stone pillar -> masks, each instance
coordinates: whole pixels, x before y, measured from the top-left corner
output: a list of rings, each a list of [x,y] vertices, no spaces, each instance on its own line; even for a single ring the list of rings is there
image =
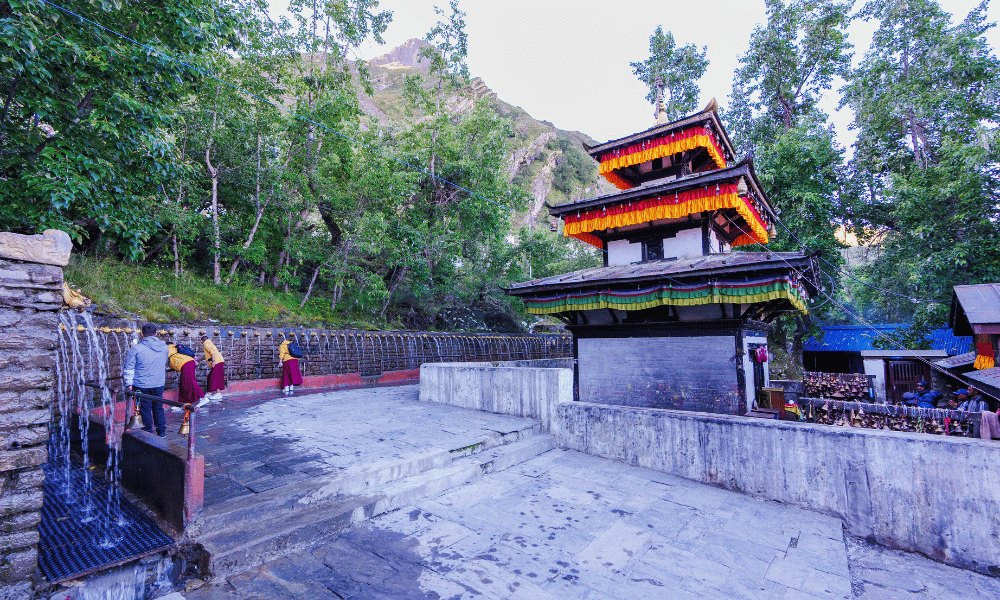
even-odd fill
[[[28,236],[0,232],[0,585],[26,581],[37,570],[38,525],[41,519],[43,472],[41,466],[47,459],[47,448],[49,408],[54,398],[55,362],[58,340],[58,313],[63,301],[63,266],[67,265],[72,245],[68,235],[61,231],[49,230],[42,235]]]

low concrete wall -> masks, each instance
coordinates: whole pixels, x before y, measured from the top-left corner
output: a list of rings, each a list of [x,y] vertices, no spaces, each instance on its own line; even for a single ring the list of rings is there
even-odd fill
[[[546,431],[557,433],[559,426],[557,409],[560,403],[572,402],[573,373],[571,369],[572,359],[545,359],[536,361],[517,361],[486,363],[445,363],[425,364],[420,367],[420,401],[433,402],[496,413],[538,419]]]
[[[1000,444],[983,440],[775,421],[734,416],[570,402],[559,405],[559,446],[715,485],[735,491],[837,516],[842,519],[850,533],[890,547],[921,553],[949,564],[1000,576],[1000,490],[995,475],[1000,459]]]
[[[204,493],[204,456],[196,453],[191,465],[187,461],[187,445],[169,441],[154,434],[135,429],[124,432],[121,438],[121,483],[130,492],[136,495],[179,533],[200,514],[203,507]],[[99,418],[92,418],[89,427],[89,453],[94,464],[105,465],[110,450],[105,442],[105,431],[103,423]],[[126,411],[123,403],[119,403],[115,414],[124,415]],[[192,487],[187,490],[186,483],[189,479]],[[195,429],[197,434],[198,424],[196,416]]]
[[[203,505],[204,491],[204,456],[196,454],[190,466],[186,461],[187,447],[169,442],[150,433],[130,430],[123,438],[121,473],[123,485],[142,499],[177,530],[181,531],[200,514]],[[185,482],[189,477],[193,488],[186,491]]]

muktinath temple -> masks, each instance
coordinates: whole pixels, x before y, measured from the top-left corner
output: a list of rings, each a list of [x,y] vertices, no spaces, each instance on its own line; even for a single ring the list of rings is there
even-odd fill
[[[767,245],[775,233],[776,214],[755,173],[751,156],[738,161],[713,99],[704,110],[668,123],[660,88],[655,105],[656,124],[648,130],[585,149],[599,164],[599,173],[618,188],[618,192],[548,208],[551,215],[562,220],[564,233],[601,249],[605,265],[512,285],[506,292],[522,299],[531,315],[551,315],[564,321],[574,337],[575,399],[587,402],[656,408],[684,409],[726,414],[745,414],[753,409],[758,391],[769,385],[767,335],[771,322],[785,312],[806,312],[818,280],[818,256],[795,252],[768,252]]]

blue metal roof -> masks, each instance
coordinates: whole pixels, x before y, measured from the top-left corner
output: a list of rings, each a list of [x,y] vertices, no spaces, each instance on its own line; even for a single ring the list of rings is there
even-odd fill
[[[809,339],[804,346],[804,351],[829,351],[858,352],[876,349],[872,342],[881,334],[892,335],[896,330],[909,327],[905,324],[888,324],[871,327],[840,325],[822,326],[823,334],[821,342],[814,337]],[[931,349],[945,351],[951,355],[963,354],[972,350],[972,336],[955,336],[951,328],[941,328],[930,332]]]

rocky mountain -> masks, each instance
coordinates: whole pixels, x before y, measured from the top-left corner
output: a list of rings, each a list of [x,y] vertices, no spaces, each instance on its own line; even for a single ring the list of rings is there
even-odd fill
[[[595,140],[582,132],[561,130],[549,122],[536,120],[525,111],[500,99],[480,77],[469,80],[466,90],[448,99],[448,110],[459,114],[472,108],[476,100],[485,98],[501,114],[510,119],[516,134],[513,150],[509,158],[506,171],[511,181],[534,198],[529,212],[524,215],[524,224],[538,217],[547,218],[544,203],[560,204],[613,191],[613,187],[598,175],[597,165],[582,148],[581,143],[596,144]],[[362,109],[372,119],[381,123],[402,122],[414,118],[406,116],[402,94],[406,75],[428,72],[426,61],[420,62],[420,49],[430,47],[425,41],[410,39],[383,55],[367,62],[375,92],[371,97],[361,93],[359,97]]]

